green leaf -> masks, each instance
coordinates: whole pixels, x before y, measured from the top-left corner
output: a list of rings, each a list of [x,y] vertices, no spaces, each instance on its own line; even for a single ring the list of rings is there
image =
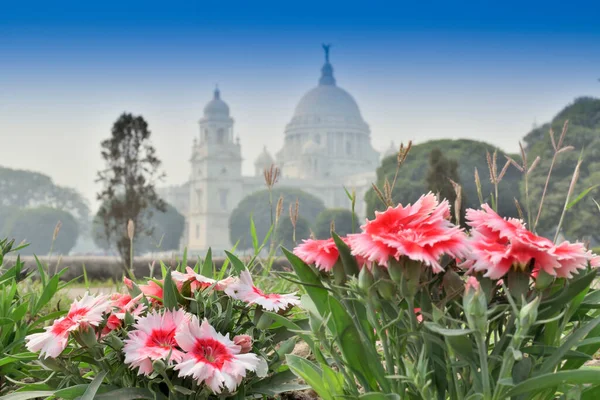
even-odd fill
[[[561,310],[565,304],[569,302],[579,294],[591,285],[592,281],[597,277],[597,270],[593,270],[571,281],[560,291],[555,295],[550,298],[542,300],[538,317],[538,319],[545,319],[553,315]]]
[[[41,295],[38,300],[32,312],[33,315],[37,315],[40,310],[50,301],[57,291],[59,280],[60,275],[57,274],[52,277],[44,288]]]
[[[178,304],[177,295],[177,289],[172,279],[171,275],[171,271],[172,270],[168,269],[164,280],[163,287],[163,303],[166,309],[173,309],[177,308]]]
[[[0,397],[0,400],[25,400],[39,398],[45,398],[54,395],[55,391],[26,391],[22,392],[17,392],[13,393]]]
[[[139,399],[148,400],[155,400],[155,395],[151,391],[147,389],[135,388],[124,388],[97,395],[94,400],[135,400]]]
[[[332,332],[335,336],[345,361],[355,374],[364,381],[362,385],[369,386],[366,390],[377,390],[380,384],[384,391],[389,391],[389,382],[385,378],[385,374],[379,357],[375,348],[369,343],[363,340],[351,317],[344,306],[334,296],[329,296],[329,307],[331,311],[331,317],[335,330]]]
[[[298,384],[293,382],[298,378],[291,370],[287,369],[287,370],[274,374],[267,378],[263,379],[256,384],[251,386],[246,394],[259,393],[268,396],[275,396],[279,394],[292,391],[305,390],[310,388],[310,386]]]
[[[598,187],[599,186],[598,184],[590,187],[581,192],[577,197],[566,206],[566,210],[568,210],[574,206],[581,200],[591,191]]]
[[[584,325],[570,334],[562,345],[549,357],[544,361],[539,371],[541,373],[550,373],[556,366],[560,364],[566,354],[572,347],[576,347],[579,342],[593,329],[600,323],[600,317],[597,317]]]
[[[553,354],[558,348],[552,346],[538,345],[534,345],[532,346],[526,347],[519,349],[524,353],[539,356],[549,356]],[[577,358],[581,359],[588,360],[592,359],[592,357],[585,353],[578,351],[569,350],[564,356],[565,359]]]
[[[566,384],[570,385],[585,384],[600,385],[600,371],[592,369],[582,369],[570,371],[562,371],[535,376],[520,383],[511,388],[506,394],[506,398],[513,396],[529,393],[529,398],[533,398],[531,395],[546,389],[554,388]]]
[[[214,269],[212,257],[212,252],[211,248],[209,248],[206,254],[206,256],[203,262],[200,274],[204,276],[212,279],[214,275]]]
[[[332,236],[336,245],[338,249],[341,260],[344,267],[344,270],[347,276],[357,276],[359,271],[358,264],[355,257],[351,253],[349,246],[334,232],[332,232]]]
[[[268,316],[275,322],[280,324],[284,327],[291,331],[292,331],[300,337],[308,344],[311,349],[314,348],[314,343],[310,335],[302,334],[302,328],[298,325],[287,318],[278,314],[272,312],[264,311],[264,314]]]
[[[250,230],[253,248],[256,255],[259,249],[259,241],[257,235],[256,227],[253,219],[251,215],[250,218]]]
[[[424,324],[426,328],[433,332],[441,335],[447,337],[460,336],[464,336],[469,334],[474,331],[470,329],[450,329],[444,328],[438,324],[433,322],[425,321]]]
[[[99,388],[104,378],[108,373],[108,371],[103,371],[99,373],[89,385],[85,392],[81,398],[81,400],[94,400],[94,399]]]
[[[321,282],[317,274],[306,264],[299,258],[286,249],[282,247],[282,251],[291,264],[298,278],[303,285],[305,290],[317,308],[322,318],[329,313],[328,292]]]
[[[292,355],[287,355],[286,358],[287,364],[294,374],[295,374],[309,384],[323,400],[334,400],[335,395],[340,395],[344,393],[330,393],[325,386],[322,377],[322,371],[318,366],[307,360],[298,356]]]
[[[380,393],[366,393],[364,394],[359,396],[358,399],[363,400],[400,400],[401,398],[398,394],[392,393],[388,394]]]
[[[36,354],[28,353],[19,353],[21,354],[17,354],[0,358],[0,367],[6,365],[16,362],[21,361],[25,361],[34,360],[40,357]]]
[[[238,257],[231,253],[227,251],[225,251],[226,254],[232,265],[236,275],[239,275],[242,271],[246,270],[246,266],[244,264]]]
[[[186,246],[184,249],[182,260],[180,267],[180,272],[185,273],[187,266],[188,256],[187,251],[188,251]]]
[[[89,287],[89,282],[85,265],[85,263],[83,263],[82,266],[82,268],[84,279],[85,288],[89,290],[90,286]]]

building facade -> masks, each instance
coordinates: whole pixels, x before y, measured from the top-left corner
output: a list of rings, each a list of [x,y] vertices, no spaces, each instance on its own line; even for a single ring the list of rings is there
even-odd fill
[[[254,161],[254,176],[242,176],[242,150],[239,139],[234,135],[234,122],[228,105],[224,102],[218,89],[214,93],[213,98],[205,107],[199,123],[200,133],[193,141],[190,180],[183,185],[164,188],[160,191],[163,198],[186,216],[186,229],[181,245],[193,252],[201,252],[210,248],[220,251],[231,248],[228,229],[230,214],[244,197],[256,191],[265,189],[263,170],[274,164],[282,171],[278,186],[299,188],[322,199],[328,208],[349,208],[350,204],[344,189],[355,190],[357,194],[356,212],[362,218],[365,214],[364,195],[376,178],[376,170],[380,162],[380,154],[371,146],[371,134],[369,126],[364,120],[355,99],[337,84],[329,57],[329,47],[325,45],[325,60],[317,86],[306,93],[299,102],[290,121],[285,128],[283,148],[273,157],[265,147]]]

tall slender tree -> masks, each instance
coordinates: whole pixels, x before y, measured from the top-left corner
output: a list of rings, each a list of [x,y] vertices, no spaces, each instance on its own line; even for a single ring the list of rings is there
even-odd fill
[[[458,164],[456,160],[450,158],[446,158],[439,148],[434,148],[429,155],[429,168],[426,177],[427,189],[438,195],[442,199],[447,199],[454,211],[457,194],[452,184],[451,180],[460,184],[460,178],[458,172]],[[465,204],[464,199],[461,203],[461,215],[464,215],[463,209]],[[455,222],[455,216],[453,211],[451,219]],[[464,218],[461,218],[461,222],[464,222]]]
[[[151,212],[153,208],[161,212],[165,212],[165,204],[158,196],[155,189],[155,183],[165,176],[160,170],[161,162],[158,158],[150,140],[151,133],[146,122],[142,116],[135,116],[129,113],[123,113],[113,125],[111,137],[101,143],[101,153],[106,165],[104,169],[98,172],[98,181],[104,186],[97,196],[102,205],[97,215],[102,220],[104,227],[104,232],[107,242],[113,244],[123,260],[123,266],[126,272],[130,273],[133,240],[128,233],[129,220],[135,228],[136,237],[152,235],[152,227],[147,224],[142,216],[144,211]]]

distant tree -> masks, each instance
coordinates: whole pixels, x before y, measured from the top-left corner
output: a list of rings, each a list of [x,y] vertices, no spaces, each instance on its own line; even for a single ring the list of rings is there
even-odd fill
[[[71,214],[65,211],[46,207],[40,207],[36,208],[27,208],[17,211],[6,223],[4,230],[9,238],[14,238],[16,242],[26,241],[30,245],[19,252],[22,254],[29,255],[33,254],[40,255],[46,255],[52,250],[53,253],[68,254],[75,245],[78,237],[78,227],[77,222]],[[61,222],[58,231],[56,231],[58,222]]]
[[[48,207],[63,210],[72,214],[76,219],[79,225],[80,232],[87,231],[90,213],[88,204],[81,194],[72,188],[64,187],[55,184],[50,177],[38,172],[0,167],[0,207],[6,208],[19,209],[41,207]]]
[[[481,179],[483,199],[485,203],[491,204],[491,195],[493,188],[490,182],[486,157],[486,152],[498,151],[498,160],[504,160],[504,153],[495,147],[483,142],[463,139],[459,140],[444,139],[430,141],[414,145],[405,162],[400,168],[392,196],[395,204],[405,204],[412,203],[428,191],[427,176],[430,153],[436,148],[444,150],[444,157],[460,161],[457,167],[463,194],[463,204],[465,208],[476,208],[480,207],[474,178],[474,170],[477,169]],[[520,187],[521,175],[519,171],[510,167],[499,186],[500,192],[498,210],[501,215],[507,217],[514,217],[518,216],[514,202],[515,198],[520,199]],[[382,188],[386,179],[390,182],[393,181],[397,165],[395,157],[389,157],[382,160],[382,164],[377,170],[377,186]],[[368,217],[372,218],[375,211],[380,211],[387,208],[378,198],[374,190],[370,189],[365,196]]]
[[[165,212],[153,208],[144,210],[141,219],[144,225],[153,230],[152,234],[147,236],[134,236],[134,253],[137,255],[150,252],[178,250],[181,238],[184,232],[185,226],[185,217],[176,210],[172,205],[165,203]],[[104,250],[116,249],[116,243],[112,243],[107,242],[104,232],[104,224],[101,216],[97,214],[94,220],[92,232],[92,236],[95,244],[100,248]]]
[[[250,219],[252,218],[255,224],[258,238],[261,242],[265,237],[271,226],[271,209],[269,201],[269,190],[263,190],[251,194],[244,198],[233,211],[230,217],[229,224],[230,239],[233,244],[239,241],[238,249],[243,250],[252,249],[252,241],[250,231]],[[279,188],[276,187],[272,189],[273,207],[275,207],[280,196],[284,197],[283,206],[283,213],[280,219],[279,223],[283,222],[289,214],[289,206],[298,200],[299,204],[299,215],[307,220],[309,227],[315,223],[317,216],[326,208],[322,200],[310,194],[298,189],[288,188],[283,187]]]
[[[150,141],[151,134],[146,121],[140,116],[124,113],[119,118],[113,125],[111,137],[101,142],[102,154],[106,167],[98,173],[98,181],[102,183],[103,188],[97,195],[97,199],[103,203],[97,215],[103,223],[105,239],[109,243],[115,243],[116,248],[124,263],[123,267],[128,271],[130,260],[130,241],[127,235],[127,229],[128,221],[133,221],[135,228],[135,236],[140,237],[153,235],[153,228],[147,225],[142,217],[145,210],[155,209],[161,211],[165,211],[165,203],[156,195],[155,182],[163,177],[159,170],[161,163]]]
[[[277,244],[291,251],[296,245],[302,242],[302,240],[309,238],[311,234],[308,220],[300,216],[296,222],[296,226],[295,229],[289,217],[284,217],[279,223],[275,233],[276,235]]]
[[[315,236],[319,239],[326,239],[331,237],[331,225],[333,220],[335,231],[338,235],[343,236],[357,231],[361,223],[358,219],[357,215],[350,210],[344,209],[326,209],[318,215],[313,229]]]
[[[439,148],[434,148],[429,155],[429,168],[426,177],[426,181],[428,190],[439,196],[440,199],[447,199],[452,209],[453,210],[457,195],[453,186],[451,180],[460,185],[460,177],[458,173],[458,165],[457,160],[446,158]],[[456,220],[452,211],[452,221]],[[461,217],[461,221],[465,220]]]
[[[570,121],[562,146],[573,146],[574,150],[562,152],[554,165],[536,231],[542,235],[552,237],[555,232],[564,206],[565,200],[576,165],[583,149],[583,161],[579,173],[579,177],[571,201],[586,189],[594,187],[600,183],[600,99],[588,97],[578,98],[562,110],[549,122],[527,134],[524,139],[528,160],[534,160],[538,155],[541,160],[539,164],[528,176],[530,205],[533,225],[535,223],[547,176],[554,153],[554,148],[549,133],[550,128],[554,131],[555,141],[558,141],[565,121]],[[570,240],[590,240],[594,246],[600,243],[600,232],[597,227],[600,220],[600,213],[594,199],[599,200],[600,189],[596,188],[569,210],[560,231]],[[521,184],[521,199],[525,198],[525,186]],[[526,206],[522,201],[522,207]]]

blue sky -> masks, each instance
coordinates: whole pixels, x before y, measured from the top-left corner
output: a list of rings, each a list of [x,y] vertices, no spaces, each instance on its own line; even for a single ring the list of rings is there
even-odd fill
[[[537,119],[544,123],[578,95],[600,96],[600,6],[594,2],[389,1],[351,2],[204,2],[106,1],[8,2],[0,0],[0,140],[17,151],[3,151],[0,165],[37,170],[50,174],[58,183],[79,188],[91,201],[96,190],[94,173],[102,166],[98,143],[109,134],[112,123],[123,110],[143,115],[149,123],[170,184],[187,180],[190,145],[197,132],[197,122],[216,82],[231,108],[242,143],[246,173],[265,142],[272,153],[280,148],[284,129],[300,96],[316,84],[323,59],[320,43],[333,43],[331,58],[339,85],[353,94],[372,130],[373,146],[383,151],[391,140],[421,142],[432,138],[461,137],[485,140],[512,152]]]

